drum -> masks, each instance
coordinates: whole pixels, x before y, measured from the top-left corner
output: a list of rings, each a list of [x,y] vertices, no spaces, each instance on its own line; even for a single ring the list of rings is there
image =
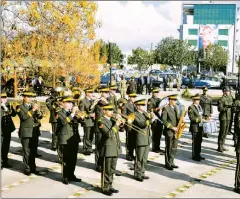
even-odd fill
[[[204,122],[203,125],[203,132],[207,134],[212,134],[217,133],[217,124],[215,120],[210,120],[212,121]]]

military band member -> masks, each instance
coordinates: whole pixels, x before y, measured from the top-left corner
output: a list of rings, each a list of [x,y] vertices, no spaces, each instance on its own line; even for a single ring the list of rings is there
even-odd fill
[[[103,145],[101,148],[100,155],[103,159],[102,164],[101,179],[101,183],[102,193],[111,197],[112,193],[118,193],[119,191],[113,188],[112,184],[113,182],[113,176],[115,172],[116,168],[117,160],[118,157],[121,153],[121,143],[118,132],[121,121],[117,120],[118,121],[113,121],[111,118],[113,115],[114,106],[111,104],[104,104],[106,105],[102,105],[103,113],[102,117],[97,121],[99,131],[102,135],[101,139],[103,143]]]
[[[163,108],[162,115],[162,119],[165,129],[164,127],[165,143],[165,167],[169,170],[174,170],[172,169],[177,168],[179,167],[174,164],[174,160],[177,150],[178,140],[176,137],[177,127],[180,117],[179,111],[176,105],[177,95],[173,95],[169,96],[169,104],[165,107]]]
[[[223,96],[220,98],[218,106],[219,115],[220,125],[220,129],[218,139],[218,149],[216,149],[220,152],[227,151],[227,150],[224,146],[226,137],[228,133],[229,129],[229,126],[231,118],[231,114],[232,102],[230,98],[229,99],[230,90],[227,86],[223,88]]]
[[[78,146],[80,141],[80,137],[78,131],[78,124],[76,127],[77,120],[76,116],[76,112],[79,108],[77,106],[73,107],[73,103],[74,101],[73,97],[69,96],[64,96],[63,98],[62,96],[63,108],[59,111],[58,111],[56,116],[57,118],[58,125],[59,131],[59,139],[58,141],[61,148],[62,154],[62,178],[63,176],[62,182],[67,185],[70,181],[81,182],[81,179],[77,178],[74,174],[76,164],[77,160]]]
[[[236,166],[235,179],[235,185],[234,183],[235,188],[234,191],[238,193],[240,193],[240,102],[239,95],[237,99],[234,103],[233,108],[234,106],[233,111],[235,112],[234,123],[234,139],[236,155],[237,162]]]
[[[12,168],[12,164],[11,166],[8,162],[8,154],[10,146],[11,138],[11,133],[15,130],[15,126],[13,122],[12,117],[14,117],[16,116],[16,112],[13,107],[11,102],[8,102],[7,95],[6,93],[1,93],[1,137],[2,141],[1,150],[1,158],[2,162],[1,167],[8,168]]]
[[[196,95],[192,97],[193,101],[193,103],[188,109],[188,114],[190,121],[190,131],[192,134],[192,159],[196,161],[200,161],[205,159],[206,158],[201,157],[201,148],[203,133],[203,129],[202,122],[206,119],[203,119],[203,111],[201,106],[200,105],[200,96],[201,95],[197,94]]]
[[[235,113],[234,118],[234,134],[233,136],[234,144],[235,149],[237,144],[238,138],[239,133],[238,133],[240,130],[240,96],[239,94],[236,98],[235,102],[234,100],[232,111]]]
[[[234,111],[231,111],[231,120],[230,121],[228,134],[230,135],[233,134],[232,131],[232,126],[234,118]],[[229,98],[232,104],[233,103],[234,103],[235,100],[232,94],[231,87],[230,90]]]
[[[100,91],[101,96],[100,98],[95,100],[92,104],[90,108],[91,112],[93,109],[95,113],[95,159],[96,171],[100,172],[101,171],[102,159],[103,158],[99,157],[102,146],[103,148],[103,144],[101,141],[102,134],[99,130],[97,122],[102,116],[103,114],[102,105],[108,104],[108,100],[107,100],[109,92],[109,87],[103,86],[98,89],[99,93]]]
[[[91,105],[93,100],[93,91],[95,91],[91,88],[87,88],[86,90],[85,88],[85,98],[82,99],[79,104],[79,108],[81,111],[85,111],[88,115],[89,116],[85,117],[83,124],[84,135],[83,140],[83,154],[88,155],[89,155],[93,152],[92,148],[92,144],[94,133],[94,121],[95,115],[93,112],[93,110],[90,110]]]
[[[34,120],[35,116],[37,119],[37,112],[39,109],[39,105],[37,104],[32,104],[32,99],[35,95],[33,92],[29,91],[24,91],[22,95],[23,97],[23,104],[20,105],[18,111],[17,109],[17,113],[20,119],[19,138],[20,136],[22,146],[23,148],[23,153],[24,173],[27,175],[31,175],[31,173],[38,174],[40,173],[36,170],[35,158],[36,156],[38,137],[39,136],[37,132],[33,130],[34,128]]]
[[[131,127],[127,126],[125,126],[126,134],[126,159],[129,161],[133,161],[134,159],[134,150],[136,146],[136,137],[134,133],[132,133],[132,131]],[[132,93],[128,94],[129,99],[127,103],[124,105],[123,110],[123,115],[128,116],[130,114],[135,112],[136,111],[136,107],[134,103],[135,98],[137,97],[136,93]]]
[[[152,112],[155,116],[153,123],[151,124],[152,136],[152,151],[157,153],[158,152],[164,152],[164,151],[160,149],[160,141],[162,136],[163,126],[160,120],[159,112],[160,110],[159,103],[160,105],[161,100],[158,96],[159,92],[159,88],[153,88],[152,91],[152,97],[148,100],[147,107],[148,112]]]
[[[117,113],[118,106],[116,93],[117,87],[116,85],[111,85],[109,88],[109,97],[107,98],[109,103],[113,104],[114,106],[114,113]]]
[[[51,92],[51,96],[50,97],[46,99],[46,105],[50,112],[49,121],[50,124],[51,122],[52,130],[52,139],[51,150],[55,151],[57,148],[57,141],[58,139],[56,134],[57,126],[56,112],[56,108],[58,107],[57,103],[57,99],[58,93],[56,91],[52,90]]]
[[[151,137],[150,128],[152,117],[151,119],[151,114],[146,112],[145,109],[146,105],[146,101],[145,99],[141,99],[134,102],[134,105],[135,103],[137,110],[133,113],[135,114],[135,118],[133,122],[133,126],[135,126],[138,128],[133,128],[133,133],[135,134],[136,138],[136,154],[134,171],[134,175],[136,180],[141,182],[145,179],[149,179],[149,177],[145,175],[145,171],[147,163],[148,155],[152,138]]]
[[[123,114],[123,110],[124,106],[127,102],[128,101],[124,98],[120,98],[119,100],[118,98],[117,104],[118,102],[118,106],[117,113],[122,114]],[[120,127],[119,131],[122,132],[124,132],[124,126],[122,127]]]
[[[213,113],[212,98],[207,94],[208,90],[208,87],[204,87],[203,88],[202,87],[203,93],[200,98],[200,106],[202,107],[203,111],[203,119],[209,120],[209,118],[210,120]],[[204,133],[203,132],[203,137],[204,137],[208,138],[208,134]]]

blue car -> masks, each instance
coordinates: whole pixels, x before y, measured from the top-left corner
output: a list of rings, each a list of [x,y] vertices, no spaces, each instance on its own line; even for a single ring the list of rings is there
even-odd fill
[[[193,84],[194,88],[201,88],[207,86],[209,88],[211,88],[211,85],[207,82],[197,79],[195,79]]]

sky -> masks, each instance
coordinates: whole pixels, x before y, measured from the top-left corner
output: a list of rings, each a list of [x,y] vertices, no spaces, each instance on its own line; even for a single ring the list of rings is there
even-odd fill
[[[98,11],[96,16],[98,20],[102,21],[102,26],[97,31],[97,38],[101,38],[106,41],[109,40],[118,44],[124,53],[129,53],[133,49],[140,47],[147,49],[151,49],[151,42],[155,47],[159,41],[160,42],[163,37],[172,36],[179,39],[179,34],[178,29],[181,23],[181,7],[182,1],[98,1]]]

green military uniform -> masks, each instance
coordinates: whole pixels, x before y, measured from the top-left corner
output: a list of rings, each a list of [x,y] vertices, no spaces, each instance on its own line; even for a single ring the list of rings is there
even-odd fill
[[[235,112],[231,111],[231,118],[229,126],[229,130],[228,135],[230,133],[231,135],[232,131],[232,126],[234,118],[234,113]],[[229,95],[230,103],[232,103],[233,104],[235,100],[233,96],[232,95],[232,94]]]
[[[107,194],[111,195],[111,190],[112,192],[117,191],[112,188],[113,179],[113,175],[115,172],[117,161],[118,156],[122,153],[121,147],[121,143],[118,131],[119,131],[119,126],[116,125],[114,121],[113,121],[109,118],[105,116],[102,116],[98,121],[99,132],[100,131],[102,135],[101,140],[103,143],[103,147],[101,147],[100,156],[101,157],[103,158],[102,165],[101,185],[102,191]],[[113,109],[113,107],[110,103],[102,107],[104,109]]]
[[[118,105],[118,103],[116,95],[112,95],[110,92],[110,96],[108,98],[109,103],[113,104],[114,106],[114,113],[117,113]],[[112,86],[111,88],[113,88]]]
[[[1,105],[1,136],[2,138],[1,153],[2,167],[10,168],[12,166],[8,164],[8,154],[10,146],[11,137],[11,133],[15,130],[15,126],[13,122],[12,117],[15,117],[16,115],[16,111],[13,109],[11,101],[10,103],[6,103],[6,105],[2,104]],[[1,98],[7,98],[7,97],[6,93],[1,93]]]
[[[24,103],[20,105],[17,113],[20,119],[19,137],[20,137],[23,149],[23,161],[25,170],[25,174],[30,175],[30,173],[36,173],[36,166],[35,161],[36,153],[37,149],[38,137],[39,136],[37,132],[33,130],[34,128],[34,118],[38,118],[36,111],[32,111],[32,106],[33,105]],[[23,92],[23,96],[34,97],[35,97],[35,94],[29,91]]]
[[[83,124],[84,135],[83,140],[83,153],[86,155],[90,155],[92,152],[92,144],[94,133],[94,118],[90,117],[90,114],[93,113],[93,110],[90,110],[91,105],[93,100],[86,97],[80,101],[79,105],[79,109],[86,112],[88,116],[86,117],[85,118]],[[85,92],[93,92],[93,89],[86,89]]]
[[[51,123],[52,129],[52,150],[56,150],[57,146],[57,137],[56,133],[57,127],[57,120],[55,116],[56,116],[56,108],[58,107],[56,103],[56,101],[57,101],[55,97],[51,96],[50,97],[46,99],[46,105],[50,112],[49,123]]]
[[[238,99],[233,103],[233,107],[232,111],[235,113],[234,118],[234,137],[233,135],[234,142],[234,146],[236,147],[238,139],[240,128],[240,100]]]
[[[211,116],[213,112],[212,99],[209,95],[206,94],[206,91],[208,91],[208,88],[207,87],[203,87],[203,92],[205,93],[201,95],[200,100],[200,106],[202,107],[203,113],[203,119],[207,119]],[[208,138],[208,135],[204,133],[203,134],[204,137]]]
[[[152,122],[151,126],[152,136],[152,151],[156,152],[160,152],[160,141],[162,136],[163,126],[160,120],[159,111],[160,110],[159,107],[158,107],[161,101],[161,99],[153,96],[148,100],[147,107],[147,111],[150,112],[154,113],[156,115],[156,119]],[[154,93],[159,93],[159,89],[157,88],[155,88],[151,91]]]
[[[202,159],[203,159],[200,154],[201,152],[201,147],[203,134],[202,117],[203,111],[201,106],[199,105],[192,104],[188,109],[188,114],[190,121],[190,128],[189,130],[192,134],[192,156],[193,160],[199,161]],[[200,94],[199,96],[198,94],[193,97],[193,100],[200,100]]]
[[[240,193],[240,100],[238,99],[234,102],[233,111],[235,112],[234,123],[234,137],[236,156],[237,162],[236,166],[235,179],[235,185],[234,183],[235,188],[235,192]]]
[[[131,78],[128,83],[127,94],[134,93],[138,92],[137,91],[137,84],[134,78],[135,77],[131,77]]]
[[[126,134],[126,159],[130,161],[132,161],[134,159],[134,155],[133,155],[135,147],[136,147],[136,136],[132,131],[131,127],[127,126],[125,126]],[[128,116],[130,114],[135,112],[136,111],[136,107],[135,104],[128,101],[124,106],[122,112],[123,115]],[[132,93],[128,95],[130,96],[128,97],[134,97],[138,96],[134,93]]]
[[[135,125],[138,129],[133,128],[133,133],[136,137],[136,154],[134,172],[135,179],[139,181],[143,181],[143,179],[148,179],[147,175],[146,177],[145,175],[145,171],[147,163],[148,155],[151,142],[150,123],[151,125],[151,116],[149,113],[145,112],[135,111],[134,114],[135,114],[135,118],[133,124],[134,127]],[[143,100],[139,100],[134,103],[137,105],[145,105],[145,99]]]
[[[225,94],[224,94],[219,101],[218,107],[219,115],[220,125],[220,129],[218,139],[218,151],[220,152],[224,152],[222,151],[227,150],[222,146],[224,146],[225,140],[229,130],[229,126],[231,118],[231,112],[232,102],[230,98]],[[226,88],[225,86],[224,91],[230,91],[230,90],[227,86]]]
[[[100,153],[101,149],[103,146],[102,139],[101,141],[102,134],[99,130],[97,121],[100,120],[103,114],[102,106],[107,103],[100,99],[93,109],[91,107],[91,110],[94,110],[95,114],[95,161],[96,169],[97,171],[101,171],[102,160],[104,160],[100,157]],[[101,92],[109,92],[109,88],[107,87],[102,87],[98,89],[100,93]],[[107,102],[107,99],[106,100]]]
[[[176,167],[174,163],[174,159],[177,151],[178,140],[179,139],[175,138],[175,132],[170,128],[175,127],[177,127],[179,119],[180,119],[179,111],[177,107],[178,106],[173,107],[169,105],[165,107],[164,106],[162,113],[162,121],[164,125],[165,145],[165,165],[167,169],[171,170]],[[171,95],[173,96],[169,96],[169,99],[175,99],[178,97],[175,95]]]
[[[80,137],[78,131],[78,121],[76,117],[69,111],[62,108],[58,113],[57,111],[57,119],[59,131],[59,134],[58,141],[62,151],[62,169],[63,183],[68,185],[68,181],[76,181],[77,178],[74,174],[76,164],[77,160],[78,146],[80,141]],[[65,102],[73,102],[73,98],[71,97],[63,97],[62,101]]]

